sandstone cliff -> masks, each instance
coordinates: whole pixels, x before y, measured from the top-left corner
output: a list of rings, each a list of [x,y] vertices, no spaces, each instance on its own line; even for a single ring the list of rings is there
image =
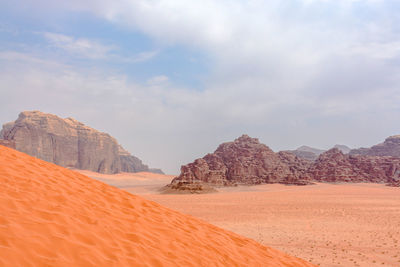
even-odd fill
[[[372,146],[371,148],[364,148],[354,149],[349,152],[349,154],[353,155],[357,155],[357,154],[361,155],[378,156],[389,156],[400,157],[400,135],[397,135],[386,138],[384,142],[380,144]]]
[[[221,144],[214,153],[210,154],[187,165],[181,167],[181,174],[172,181],[172,186],[181,182],[190,183],[197,183],[202,182],[210,184],[222,186],[226,185],[247,184],[276,183],[295,184],[307,183],[302,180],[306,178],[303,174],[307,167],[308,162],[304,161],[289,153],[282,152],[278,153],[274,153],[270,148],[263,144],[259,143],[258,139],[243,135],[234,141]]]
[[[0,139],[0,145],[15,149],[15,142],[6,140]]]
[[[15,144],[14,148],[20,151],[55,164],[66,167],[90,170],[102,173],[134,172],[145,171],[149,171],[148,166],[144,165],[139,159],[131,155],[119,145],[115,139],[109,135],[98,131],[83,124],[71,118],[63,119],[54,115],[44,113],[37,111],[22,112],[16,121],[5,124],[0,134],[0,138],[8,142]]]

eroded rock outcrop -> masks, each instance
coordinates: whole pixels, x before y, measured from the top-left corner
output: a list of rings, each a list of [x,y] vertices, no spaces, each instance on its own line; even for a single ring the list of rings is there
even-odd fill
[[[397,135],[386,138],[384,142],[380,144],[372,146],[371,148],[364,148],[354,149],[349,152],[349,154],[354,155],[358,155],[379,156],[387,156],[400,157],[400,135]]]
[[[36,111],[26,112],[20,113],[16,121],[5,124],[0,134],[0,138],[7,142],[11,142],[15,144],[15,149],[41,159],[66,167],[89,170],[104,173],[132,172],[149,171],[148,166],[143,164],[140,159],[133,156],[119,145],[116,139],[105,133],[100,132],[83,124],[72,118],[63,119],[54,115]]]
[[[305,160],[288,151],[283,151],[275,153],[266,145],[259,143],[258,139],[244,135],[234,141],[221,144],[215,152],[181,167],[181,174],[170,183],[176,188],[182,185],[206,183],[210,185],[227,186],[241,184],[252,185],[266,183],[278,183],[300,185],[310,184],[314,181],[319,182],[365,182],[386,183],[395,186],[400,183],[400,158],[387,156],[369,156],[344,154],[339,148],[333,148],[323,153],[314,161]]]
[[[317,181],[326,182],[363,182],[386,183],[394,182],[400,180],[400,158],[395,157],[383,156],[344,155],[339,149],[334,148],[322,154],[317,160],[307,171],[310,177]]]
[[[175,185],[182,182],[189,183],[205,183],[220,186],[225,186],[241,184],[252,185],[256,184],[269,183],[302,184],[306,184],[307,177],[303,174],[309,163],[296,157],[295,155],[285,152],[275,153],[268,147],[258,141],[258,139],[243,135],[234,141],[221,144],[214,153],[210,154],[187,165],[181,167],[181,174],[173,180],[171,184]]]

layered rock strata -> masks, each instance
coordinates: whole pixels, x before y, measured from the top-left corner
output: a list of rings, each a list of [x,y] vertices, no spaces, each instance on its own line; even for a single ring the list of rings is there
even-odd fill
[[[5,140],[0,139],[0,145],[15,149],[15,142],[11,141]]]
[[[54,163],[61,166],[72,168],[83,169],[104,173],[133,172],[146,171],[150,171],[147,165],[144,165],[141,160],[132,155],[121,147],[116,140],[108,134],[100,132],[83,124],[72,118],[63,119],[54,115],[36,111],[26,112],[20,113],[16,121],[5,124],[0,134],[0,138],[8,142],[13,143],[15,149],[46,161]]]

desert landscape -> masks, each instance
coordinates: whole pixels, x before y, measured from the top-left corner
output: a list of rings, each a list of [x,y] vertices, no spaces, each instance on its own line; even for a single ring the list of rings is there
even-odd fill
[[[222,0],[68,0],[2,1],[0,12],[0,267],[188,267],[307,267],[400,267],[400,4],[398,0],[274,0],[267,1]]]
[[[201,194],[160,194],[160,190],[166,183],[160,179],[160,175],[148,173],[138,174],[149,178],[154,175],[154,179],[144,180],[127,173],[118,175],[102,175],[103,179],[112,180],[120,176],[130,180],[125,184],[120,184],[122,189],[180,212],[191,215],[218,226],[254,240],[264,245],[278,249],[287,253],[304,259],[316,265],[332,267],[345,266],[400,266],[400,228],[400,188],[371,183],[319,183],[308,186],[291,186],[279,184],[273,184],[250,186],[219,187],[217,193]],[[99,174],[84,171],[78,171],[92,177]]]
[[[7,266],[266,266],[313,266],[305,261],[264,246],[252,240],[222,229],[195,218],[164,207],[158,204],[105,184],[78,173],[38,159],[6,147],[0,145],[0,183],[2,189],[0,193],[0,266]]]
[[[2,229],[0,233],[2,261],[3,266],[25,265],[29,262],[59,266],[77,265],[102,266],[112,265],[143,266],[346,266],[398,266],[400,262],[399,248],[400,232],[400,160],[398,156],[400,145],[400,135],[388,137],[383,143],[367,148],[353,150],[337,145],[330,150],[322,151],[303,147],[296,152],[286,151],[275,152],[256,138],[245,135],[219,145],[215,151],[181,167],[180,175],[166,175],[159,169],[152,169],[123,149],[114,138],[82,124],[72,118],[63,119],[51,114],[35,111],[21,113],[16,121],[4,125],[0,135],[0,176],[4,189],[2,193]],[[22,249],[31,251],[21,258]],[[57,245],[57,250],[48,249]]]

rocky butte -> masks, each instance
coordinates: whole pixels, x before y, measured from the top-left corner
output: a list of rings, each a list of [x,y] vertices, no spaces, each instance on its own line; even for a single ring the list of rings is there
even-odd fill
[[[192,163],[181,167],[181,172],[180,176],[173,179],[169,187],[177,190],[181,189],[185,190],[190,185],[203,183],[212,185],[223,186],[230,186],[240,184],[250,185],[266,183],[303,184],[308,184],[307,179],[304,175],[309,163],[288,152],[283,152],[275,153],[267,146],[259,142],[257,138],[252,138],[247,135],[243,135],[234,141],[221,144],[214,153],[208,154],[204,157],[196,160]]]
[[[0,133],[0,144],[8,146],[25,153],[43,160],[54,163],[61,166],[72,168],[89,170],[104,173],[135,172],[146,171],[161,172],[161,170],[155,169],[151,169],[140,160],[122,148],[115,139],[108,134],[100,132],[83,124],[72,118],[63,119],[55,115],[45,113],[38,111],[27,111],[20,113],[16,121],[5,124]]]
[[[299,185],[305,185],[314,182],[366,182],[387,183],[393,185],[399,184],[400,178],[400,158],[388,156],[374,156],[352,155],[345,154],[336,147],[323,153],[314,161],[305,160],[288,151],[274,152],[267,146],[259,142],[258,139],[243,135],[232,142],[222,143],[215,152],[196,160],[192,163],[182,166],[180,175],[172,180],[169,189],[188,191],[194,193],[201,191],[202,187],[211,186],[253,185],[267,183],[277,183]]]

